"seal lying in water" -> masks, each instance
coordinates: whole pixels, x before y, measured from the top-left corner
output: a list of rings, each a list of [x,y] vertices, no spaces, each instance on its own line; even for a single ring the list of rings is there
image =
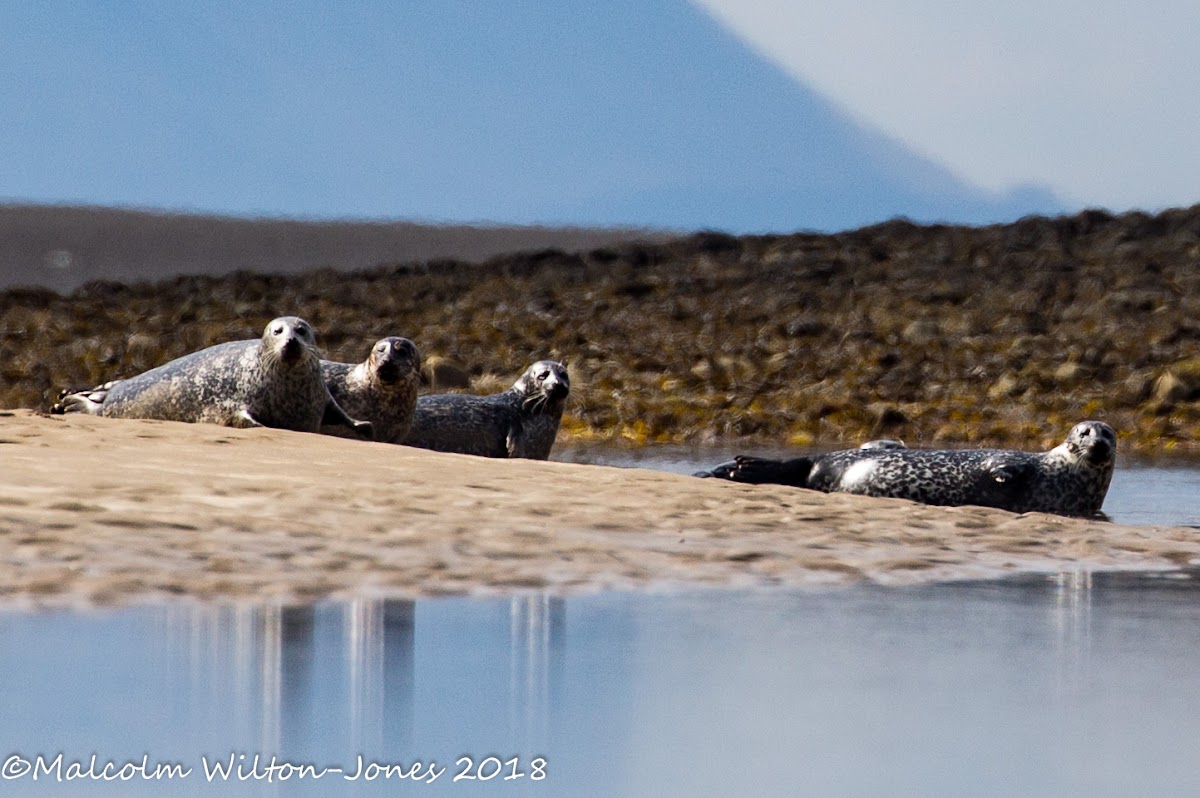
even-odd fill
[[[412,425],[420,381],[421,358],[415,345],[408,338],[386,337],[374,343],[366,361],[358,364],[321,360],[321,370],[332,397],[349,415],[372,423],[374,441],[401,443]],[[343,426],[322,424],[321,433],[352,438],[351,430]]]
[[[82,412],[108,417],[215,423],[235,427],[269,427],[317,433],[322,424],[346,426],[365,438],[371,436],[371,423],[350,418],[334,400],[322,376],[320,361],[311,324],[297,317],[279,317],[267,324],[261,339],[226,342],[184,356],[130,378],[109,382],[87,391],[65,392],[51,409],[52,413]]]
[[[556,436],[569,390],[569,378],[566,368],[556,361],[544,360],[531,365],[509,390],[494,395],[443,394],[418,397],[413,427],[403,444],[438,451],[504,458],[548,459]]]
[[[1047,452],[1035,453],[1007,450],[915,450],[896,445],[867,444],[862,448],[788,460],[776,460],[742,456],[697,475],[755,484],[782,484],[830,492],[843,492],[880,497],[902,498],[935,505],[981,505],[1017,512],[1044,512],[1073,516],[1091,516],[1099,513],[1112,477],[1116,451],[1116,434],[1106,422],[1088,421],[1075,425],[1063,443]]]

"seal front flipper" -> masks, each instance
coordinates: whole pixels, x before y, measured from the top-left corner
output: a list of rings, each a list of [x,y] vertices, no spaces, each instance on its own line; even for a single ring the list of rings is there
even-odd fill
[[[524,434],[522,425],[519,419],[510,423],[506,437],[506,448],[509,458],[519,458],[524,457],[523,447],[524,443]]]
[[[335,426],[345,426],[349,427],[362,438],[369,440],[373,439],[373,426],[370,422],[351,419],[340,406],[330,397],[330,401],[326,404],[321,424]]]
[[[1038,470],[1034,463],[999,454],[986,459],[980,469],[981,473],[973,492],[974,504],[1019,512],[1024,511],[1025,499]]]

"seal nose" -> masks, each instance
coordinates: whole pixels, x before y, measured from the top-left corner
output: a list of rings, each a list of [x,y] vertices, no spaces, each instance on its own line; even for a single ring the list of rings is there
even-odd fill
[[[548,396],[553,399],[561,399],[566,397],[569,392],[569,385],[564,381],[560,381],[552,376],[544,384],[544,389]]]
[[[1098,437],[1093,442],[1089,453],[1088,458],[1092,463],[1097,464],[1105,462],[1112,456],[1113,451],[1113,447],[1109,441],[1104,438]]]
[[[303,345],[301,341],[294,336],[288,338],[281,350],[281,355],[282,359],[289,363],[294,362],[299,359],[303,351]]]
[[[381,381],[386,382],[394,382],[400,377],[400,368],[394,360],[387,360],[379,366],[377,373]]]

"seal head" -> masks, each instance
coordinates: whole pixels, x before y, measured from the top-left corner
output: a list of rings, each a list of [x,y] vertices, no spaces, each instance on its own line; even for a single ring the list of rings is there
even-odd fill
[[[1085,421],[1074,426],[1062,445],[1067,457],[1078,460],[1082,466],[1102,469],[1112,466],[1116,452],[1116,434],[1112,427],[1101,421]]]
[[[523,409],[531,415],[553,413],[556,409],[561,413],[562,405],[570,393],[570,382],[567,370],[560,362],[544,360],[537,362],[530,366],[514,384],[510,390],[521,397]]]
[[[375,373],[380,383],[386,385],[393,385],[407,378],[412,372],[420,373],[421,363],[419,352],[411,340],[399,337],[389,337],[380,340],[374,345],[367,361],[368,365],[367,370]]]

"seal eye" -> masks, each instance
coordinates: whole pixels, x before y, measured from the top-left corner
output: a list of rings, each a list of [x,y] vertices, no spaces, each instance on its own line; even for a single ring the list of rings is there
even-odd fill
[[[284,325],[280,324],[275,327],[272,331],[272,335],[279,336],[284,333]]]
[[[539,382],[543,381],[549,376],[550,372],[547,370],[540,372],[537,378]]]

